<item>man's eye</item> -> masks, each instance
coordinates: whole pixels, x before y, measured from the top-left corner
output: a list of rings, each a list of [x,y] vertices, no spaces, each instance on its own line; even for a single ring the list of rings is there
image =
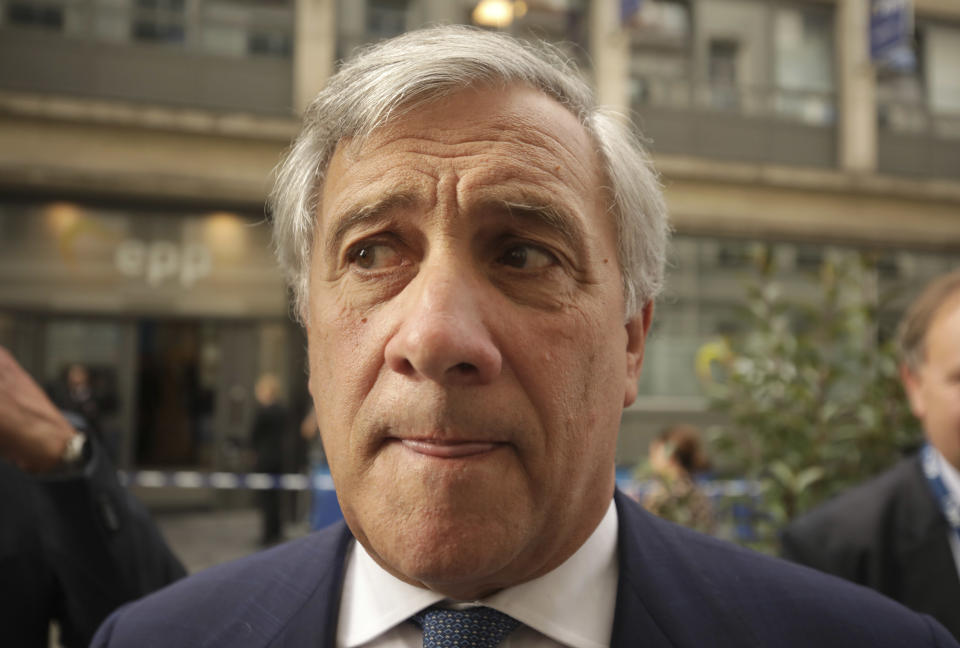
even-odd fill
[[[531,245],[522,244],[509,247],[498,259],[499,263],[513,268],[531,270],[541,269],[547,267],[556,263],[556,259],[553,255],[539,247]]]
[[[365,270],[375,270],[400,265],[402,262],[402,258],[398,252],[393,248],[387,245],[381,244],[372,243],[356,246],[348,253],[348,260],[352,263]]]

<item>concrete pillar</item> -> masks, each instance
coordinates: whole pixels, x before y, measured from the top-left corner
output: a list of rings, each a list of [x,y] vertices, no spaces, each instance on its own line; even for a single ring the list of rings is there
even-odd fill
[[[336,46],[336,0],[295,0],[293,80],[293,108],[298,114],[302,113],[334,71]]]
[[[835,39],[837,52],[838,110],[838,160],[841,170],[865,173],[876,171],[877,163],[877,108],[875,70],[869,56],[869,23],[870,11],[869,0],[838,0]]]
[[[599,103],[610,107],[625,115],[629,115],[630,109],[629,83],[630,71],[630,46],[629,33],[620,25],[620,0],[594,0],[590,5],[590,32],[591,54],[594,64],[595,85]]]

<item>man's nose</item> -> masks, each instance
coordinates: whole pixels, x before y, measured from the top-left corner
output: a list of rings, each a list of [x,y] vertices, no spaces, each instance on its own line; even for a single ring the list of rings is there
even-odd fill
[[[399,373],[413,377],[419,376],[446,385],[477,385],[489,383],[500,373],[502,361],[501,353],[483,318],[483,283],[463,268],[444,266],[422,269],[399,296],[403,301],[400,327],[386,345],[385,358],[389,368]]]

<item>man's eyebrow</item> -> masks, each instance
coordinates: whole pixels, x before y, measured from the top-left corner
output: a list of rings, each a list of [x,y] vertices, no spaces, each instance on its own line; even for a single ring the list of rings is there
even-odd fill
[[[399,207],[408,207],[413,205],[416,201],[413,195],[408,193],[396,193],[382,197],[371,203],[354,206],[346,210],[342,216],[338,219],[335,230],[326,243],[327,255],[336,255],[344,239],[349,231],[360,225],[383,220],[390,211]]]
[[[547,202],[506,200],[496,199],[481,202],[475,207],[479,211],[497,211],[504,212],[521,222],[543,225],[559,234],[564,241],[577,253],[583,253],[586,239],[586,234],[580,221],[566,210]]]

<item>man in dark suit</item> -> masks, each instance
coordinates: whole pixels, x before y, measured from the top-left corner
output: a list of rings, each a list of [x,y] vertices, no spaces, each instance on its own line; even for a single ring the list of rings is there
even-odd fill
[[[934,616],[960,639],[960,538],[960,518],[950,524],[948,511],[960,501],[960,310],[960,269],[932,281],[906,312],[898,335],[902,357],[901,376],[914,414],[922,421],[928,444],[917,456],[904,460],[880,476],[836,498],[793,522],[784,532],[782,539],[784,557],[870,587],[916,610]]]
[[[58,623],[60,645],[79,648],[87,646],[100,623],[118,606],[170,583],[186,573],[168,548],[145,510],[118,482],[116,471],[96,437],[86,434],[85,421],[68,413],[62,414],[5,349],[0,348],[0,519],[0,623],[3,645],[21,648],[48,648],[50,623]]]
[[[201,574],[119,611],[100,628],[94,646],[495,646],[789,646],[956,646],[941,626],[878,595],[803,568],[756,555],[658,520],[616,492],[614,458],[622,408],[634,400],[654,298],[661,286],[668,225],[662,195],[648,159],[623,122],[599,109],[572,64],[550,49],[524,45],[504,35],[447,26],[411,33],[375,46],[342,67],[306,112],[302,131],[278,173],[273,203],[279,259],[293,287],[296,309],[308,332],[311,394],[345,524]]]

